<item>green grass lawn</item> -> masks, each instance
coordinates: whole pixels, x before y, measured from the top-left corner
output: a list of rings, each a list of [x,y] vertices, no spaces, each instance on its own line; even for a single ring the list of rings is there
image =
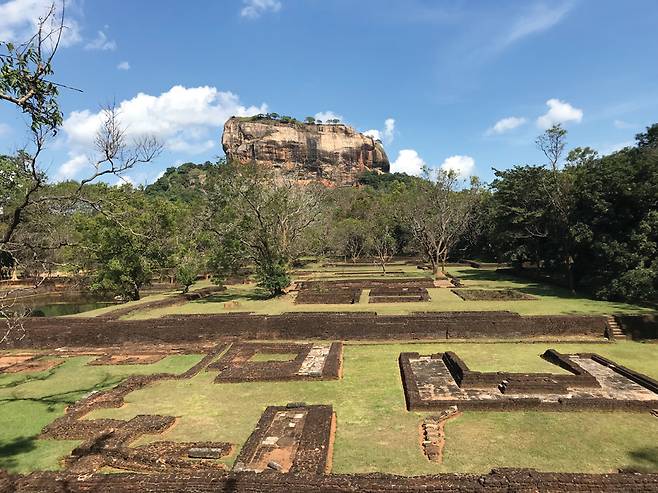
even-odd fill
[[[295,304],[292,294],[269,299],[253,284],[248,284],[229,286],[226,291],[204,299],[164,308],[134,312],[126,318],[142,319],[173,315],[228,313],[233,312],[250,312],[262,314],[276,314],[303,311],[371,311],[383,314],[405,314],[421,311],[488,311],[507,310],[526,315],[639,313],[653,311],[647,308],[630,304],[595,300],[578,295],[573,295],[565,289],[504,275],[492,270],[463,267],[454,267],[447,270],[461,279],[465,288],[490,289],[514,289],[536,296],[537,300],[503,301],[465,301],[447,288],[432,288],[428,290],[431,298],[430,302],[369,304],[365,296],[356,304],[315,304],[301,305]],[[410,276],[428,276],[427,272],[406,265],[402,266],[392,266],[390,270],[403,269]],[[309,278],[334,278],[334,272],[329,272],[318,267],[318,273]],[[357,266],[348,268],[342,268],[341,272],[359,272],[365,270],[372,270],[373,266]],[[381,275],[348,277],[352,279],[359,277],[382,278]],[[400,278],[398,274],[391,274],[389,278]]]
[[[139,443],[156,440],[194,441],[207,440],[227,441],[241,446],[252,431],[265,407],[301,401],[309,403],[333,405],[337,418],[333,471],[339,473],[388,472],[408,475],[458,471],[486,472],[493,467],[534,467],[541,470],[606,472],[628,467],[658,471],[658,419],[647,413],[550,413],[528,412],[499,413],[467,412],[448,423],[444,464],[433,464],[423,457],[419,444],[418,427],[425,413],[406,412],[397,359],[401,351],[431,352],[454,350],[473,369],[483,371],[505,371],[562,372],[538,356],[551,346],[562,352],[596,352],[658,379],[658,345],[625,342],[616,344],[464,343],[436,343],[346,344],[344,355],[344,375],[343,380],[214,384],[215,371],[204,372],[189,380],[158,382],[128,395],[123,408],[99,410],[91,414],[92,418],[108,417],[127,419],[139,414],[159,414],[179,417],[177,425],[165,434],[144,437]],[[76,443],[34,439],[40,429],[62,413],[65,405],[93,390],[109,387],[129,374],[165,371],[179,372],[198,361],[199,356],[173,356],[151,365],[84,367],[89,358],[76,356],[46,375],[31,377],[5,376],[0,381],[0,466],[15,471],[56,468],[61,456],[68,454]],[[224,460],[230,465],[235,458],[234,454]]]
[[[0,374],[0,468],[22,473],[34,470],[50,470],[58,468],[60,459],[69,453],[80,442],[74,441],[48,440],[38,440],[37,436],[43,427],[63,414],[66,406],[80,399],[91,392],[111,388],[130,375],[164,372],[180,373],[197,363],[202,357],[198,355],[174,355],[150,365],[86,366],[87,362],[96,357],[68,357],[63,364],[46,372],[18,374]]]

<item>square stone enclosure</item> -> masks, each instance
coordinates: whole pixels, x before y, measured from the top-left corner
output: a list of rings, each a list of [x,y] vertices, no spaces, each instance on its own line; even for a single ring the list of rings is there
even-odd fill
[[[288,473],[326,474],[330,472],[335,416],[331,405],[288,404],[287,406],[269,406],[262,415],[254,431],[244,444],[234,464],[233,471],[250,471],[261,472],[267,470]]]
[[[408,410],[441,410],[455,405],[461,410],[489,410],[493,411],[532,410],[556,411],[565,410],[610,410],[644,411],[658,407],[658,382],[647,376],[621,366],[599,355],[587,353],[573,354],[561,354],[554,350],[547,350],[542,357],[568,371],[568,374],[536,373],[480,372],[472,371],[455,353],[449,352],[423,356],[416,353],[401,353],[399,360],[405,395]]]
[[[219,370],[219,375],[215,378],[216,383],[264,381],[319,380],[340,378],[342,363],[342,342],[329,343],[309,343],[305,344],[285,343],[236,343],[216,362],[208,366],[208,370]],[[257,354],[296,354],[295,358],[288,361],[250,361]]]

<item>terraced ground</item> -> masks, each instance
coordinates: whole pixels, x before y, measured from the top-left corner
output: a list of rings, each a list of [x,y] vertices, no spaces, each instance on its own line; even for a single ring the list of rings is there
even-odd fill
[[[490,269],[475,269],[468,266],[448,267],[447,272],[460,278],[465,289],[512,289],[534,296],[535,300],[502,301],[465,301],[447,288],[429,288],[430,302],[368,303],[366,290],[357,304],[295,304],[294,294],[288,294],[271,300],[253,283],[230,285],[227,290],[204,299],[162,308],[136,311],[124,318],[131,319],[145,319],[173,315],[204,314],[239,312],[250,312],[264,314],[278,314],[286,312],[311,311],[372,311],[382,314],[405,314],[421,311],[487,311],[508,310],[524,315],[640,313],[653,311],[652,309],[627,303],[608,302],[589,298],[583,295],[574,295],[565,289],[519,278]],[[325,267],[315,264],[307,266],[294,275],[297,280],[398,279],[429,278],[429,271],[420,270],[414,265],[397,263],[389,266],[387,275],[383,276],[374,265],[361,265],[333,267]],[[81,316],[95,316],[107,313],[117,307],[109,307],[85,313]],[[196,288],[208,286],[209,281],[202,281]],[[137,303],[149,302],[147,297]],[[160,300],[164,295],[158,295]]]
[[[431,463],[425,458],[419,445],[418,427],[425,413],[406,412],[397,359],[400,352],[411,351],[427,354],[449,350],[456,351],[473,370],[488,371],[561,372],[558,368],[538,357],[550,346],[564,353],[595,352],[654,378],[658,378],[658,345],[624,342],[611,344],[469,343],[402,343],[364,344],[347,342],[344,351],[343,379],[339,380],[314,381],[233,383],[213,384],[217,371],[203,372],[190,379],[155,382],[126,396],[126,403],[122,408],[97,410],[87,417],[128,419],[140,414],[159,414],[179,417],[176,425],[162,435],[148,435],[133,445],[162,440],[185,441],[227,441],[237,445],[235,453],[222,460],[230,465],[241,446],[250,434],[266,406],[302,401],[312,404],[332,404],[337,416],[333,469],[336,473],[354,473],[378,471],[409,475],[456,471],[488,472],[491,468],[500,466],[531,467],[546,471],[610,472],[622,468],[658,472],[658,419],[649,413],[599,412],[555,413],[527,412],[467,412],[446,424],[446,445],[443,464]],[[87,366],[92,356],[67,357],[63,364],[46,372],[32,373],[0,374],[0,467],[19,472],[58,468],[61,460],[79,443],[75,441],[42,440],[37,437],[42,427],[62,415],[66,406],[93,391],[112,387],[129,375],[165,372],[180,373],[197,363],[202,355],[174,355],[149,365]]]

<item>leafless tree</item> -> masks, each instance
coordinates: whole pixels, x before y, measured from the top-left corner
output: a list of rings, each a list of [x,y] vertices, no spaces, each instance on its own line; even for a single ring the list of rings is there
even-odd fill
[[[379,224],[372,227],[368,234],[368,246],[375,259],[375,262],[380,266],[383,274],[386,274],[386,266],[393,258],[397,250],[397,244],[392,232],[391,227],[387,224]]]
[[[442,272],[445,272],[445,264],[454,247],[473,223],[475,216],[475,209],[479,196],[477,184],[473,183],[471,187],[463,190],[457,190],[458,180],[456,175],[442,170],[432,173],[426,170],[424,180],[413,190],[409,194],[403,208],[403,215],[405,222],[409,225],[413,238],[432,266],[432,272],[436,276],[440,266]]]
[[[36,34],[25,43],[17,46],[10,42],[0,42],[0,99],[18,108],[30,118],[30,144],[18,152],[18,157],[7,162],[0,172],[0,256],[15,269],[40,273],[32,284],[0,291],[0,317],[6,321],[8,331],[0,336],[0,343],[4,342],[15,329],[22,327],[20,315],[16,309],[16,300],[25,290],[39,287],[55,265],[52,253],[69,244],[69,239],[60,235],[53,221],[54,216],[70,214],[82,206],[107,214],[101,199],[87,195],[87,185],[107,175],[119,176],[136,165],[149,162],[159,155],[162,148],[155,138],[147,137],[129,141],[115,106],[104,108],[102,123],[95,140],[93,156],[90,160],[94,172],[71,186],[52,187],[41,163],[43,152],[62,124],[62,115],[57,102],[59,88],[68,86],[50,81],[49,77],[53,74],[52,63],[58,49],[64,28],[64,2],[60,10],[53,3],[46,15],[39,20]]]

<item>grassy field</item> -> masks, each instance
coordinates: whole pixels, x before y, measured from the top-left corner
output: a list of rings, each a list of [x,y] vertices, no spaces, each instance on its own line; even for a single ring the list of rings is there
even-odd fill
[[[70,357],[61,365],[49,371],[29,374],[0,374],[0,468],[8,469],[16,472],[28,472],[32,470],[46,470],[57,469],[61,458],[69,453],[79,442],[75,441],[41,440],[36,438],[44,426],[63,414],[66,406],[80,399],[91,392],[111,388],[130,375],[164,372],[181,373],[198,362],[202,356],[196,355],[174,355],[150,365],[87,366],[86,363],[96,357]]]
[[[604,472],[628,467],[658,471],[658,420],[647,413],[542,413],[532,412],[498,413],[468,412],[448,423],[444,464],[433,464],[425,459],[419,447],[418,427],[423,414],[406,412],[396,356],[402,351],[426,353],[448,350],[456,351],[472,369],[484,371],[562,371],[538,357],[549,346],[563,352],[596,352],[658,379],[658,345],[625,342],[614,344],[499,344],[443,343],[347,344],[344,355],[344,378],[340,381],[213,384],[216,372],[204,372],[190,380],[158,382],[128,395],[122,408],[95,411],[90,417],[130,418],[138,414],[157,414],[179,416],[178,424],[164,435],[146,437],[140,443],[150,440],[208,440],[229,441],[240,446],[248,437],[266,406],[296,401],[332,404],[338,416],[333,471],[339,473],[382,471],[409,475],[453,471],[485,471],[498,466],[533,467],[543,470]],[[76,356],[47,374],[36,375],[28,379],[23,376],[5,376],[0,379],[0,466],[15,471],[56,468],[60,457],[69,453],[75,443],[34,439],[42,426],[61,415],[65,405],[94,390],[110,387],[129,374],[165,371],[181,371],[198,361],[199,356],[173,356],[151,365],[91,367],[85,365],[89,358]],[[234,455],[225,460],[230,464]]]
[[[465,288],[494,289],[512,288],[536,296],[537,300],[507,301],[465,301],[447,288],[434,288],[428,290],[431,298],[430,302],[369,304],[364,294],[358,304],[330,304],[298,305],[291,294],[269,300],[254,284],[234,285],[228,287],[227,291],[205,299],[169,307],[135,312],[127,317],[134,319],[154,318],[169,315],[206,314],[238,312],[250,312],[264,314],[274,314],[299,311],[371,311],[383,314],[405,314],[421,311],[486,311],[507,310],[527,315],[640,313],[652,310],[632,304],[601,301],[571,294],[568,290],[501,274],[493,270],[477,269],[466,267],[452,267],[447,270],[461,279]],[[382,278],[381,274],[363,274],[364,271],[376,270],[373,265],[344,268],[318,268],[317,272],[300,276],[304,279],[354,279],[358,276],[345,276],[345,273],[361,273],[357,278]],[[402,270],[403,274],[390,274],[389,278],[429,276],[427,272],[408,265],[395,265],[390,267],[390,271]]]

